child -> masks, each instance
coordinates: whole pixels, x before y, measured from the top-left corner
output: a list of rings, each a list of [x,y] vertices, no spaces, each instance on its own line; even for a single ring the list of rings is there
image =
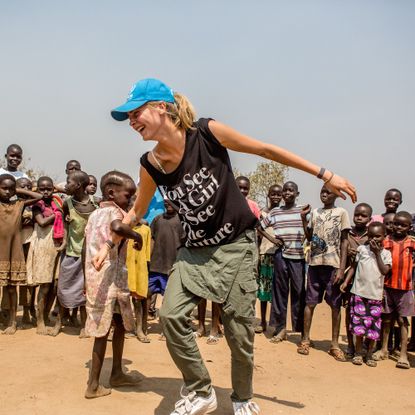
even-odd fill
[[[249,206],[253,214],[259,219],[261,213],[258,204],[254,201],[248,198],[248,196],[250,189],[250,179],[244,176],[240,176],[235,179],[238,186],[242,194],[246,199]]]
[[[35,223],[30,245],[27,261],[28,285],[33,286],[39,285],[39,290],[37,300],[37,334],[43,335],[47,335],[46,321],[55,296],[54,291],[54,285],[58,270],[59,254],[64,248],[64,227],[62,211],[62,202],[60,198],[53,194],[54,186],[52,179],[46,176],[41,176],[37,182],[37,189],[43,198],[37,204],[33,206],[33,215]]]
[[[81,171],[81,166],[79,161],[75,160],[69,160],[66,164],[65,172],[66,176],[75,171]],[[60,193],[62,193],[63,199],[65,196],[65,192],[66,182],[67,181],[56,184],[55,185],[55,190]]]
[[[134,227],[133,230],[142,237],[142,249],[138,251],[134,247],[134,241],[130,240],[128,243],[126,260],[128,272],[128,285],[132,298],[136,320],[136,327],[135,334],[138,340],[143,343],[149,343],[150,341],[147,335],[147,303],[149,279],[148,276],[150,264],[151,250],[151,231],[149,226],[143,222]]]
[[[385,225],[386,231],[386,235],[388,236],[392,235],[393,231],[393,222],[395,217],[395,213],[391,212],[387,212],[389,213],[385,213],[383,217],[383,222]]]
[[[384,247],[390,251],[392,256],[392,272],[385,278],[384,313],[382,317],[383,328],[382,333],[382,348],[374,354],[375,360],[381,360],[388,359],[389,355],[388,350],[388,339],[391,326],[391,319],[396,316],[401,332],[401,340],[400,355],[396,367],[404,369],[410,369],[407,353],[408,333],[408,320],[404,317],[410,317],[415,315],[412,274],[413,264],[413,254],[415,250],[415,240],[408,235],[412,227],[412,216],[407,212],[401,211],[395,214],[393,225],[393,234],[384,241]]]
[[[100,385],[99,380],[100,374],[104,360],[108,335],[111,327],[112,322],[115,326],[112,340],[113,352],[113,361],[110,379],[110,386],[115,387],[134,385],[138,380],[122,372],[122,359],[125,330],[130,331],[134,330],[134,321],[130,301],[126,264],[126,251],[127,245],[123,239],[116,247],[110,240],[112,232],[124,238],[133,239],[136,243],[136,248],[141,249],[142,237],[122,222],[130,201],[136,190],[134,182],[128,175],[114,170],[105,174],[101,179],[100,187],[103,197],[100,208],[91,214],[85,232],[85,255],[83,259],[85,270],[86,301],[87,318],[85,328],[86,335],[95,337],[92,355],[91,367],[85,397],[89,399],[104,396],[110,394],[111,390]],[[104,243],[107,247],[109,255],[99,271],[92,266],[92,259]]]
[[[298,187],[296,183],[289,181],[283,185],[282,194],[285,205],[281,207],[272,209],[269,214],[260,224],[265,228],[272,225],[276,238],[281,242],[274,256],[274,277],[272,287],[272,302],[270,323],[275,329],[271,342],[276,343],[284,341],[287,337],[286,331],[287,309],[289,295],[291,300],[291,316],[292,328],[294,332],[302,332],[305,302],[305,265],[303,245],[304,232],[301,217],[302,207],[296,205],[296,200],[299,195]]]
[[[22,148],[16,144],[12,144],[7,147],[5,156],[6,160],[6,168],[0,168],[0,174],[9,174],[13,176],[16,180],[23,177],[28,178],[26,174],[22,172],[17,170],[19,166],[22,162],[23,154]]]
[[[171,204],[165,200],[164,204],[165,212],[155,217],[151,224],[152,247],[151,254],[149,280],[149,296],[156,294],[164,295],[169,275],[172,267],[176,259],[177,252],[181,245],[185,236],[179,217]]]
[[[19,305],[23,307],[23,315],[22,322],[24,326],[36,325],[35,295],[35,287],[30,287],[26,285],[21,285],[19,288]],[[27,260],[28,253],[30,245],[30,240],[32,236],[34,227],[33,220],[33,214],[31,206],[28,206],[24,209],[22,217],[21,238],[22,241],[25,260]],[[27,178],[23,177],[16,180],[16,188],[32,191],[32,181]],[[20,199],[27,200],[27,196],[19,196]]]
[[[341,269],[345,268],[346,272],[354,263],[358,247],[365,244],[368,239],[368,224],[370,223],[373,211],[371,206],[366,203],[360,203],[355,208],[353,218],[354,224],[348,234],[346,243],[341,246],[344,250],[341,256],[346,263],[343,263]],[[350,284],[344,288],[343,300],[346,310],[345,320],[348,345],[346,353],[346,357],[350,359],[354,358],[355,351],[353,335],[350,329]],[[343,279],[342,274],[338,278]]]
[[[259,270],[257,282],[258,284],[258,292],[257,296],[260,302],[261,311],[261,324],[255,327],[255,333],[259,334],[266,331],[267,327],[266,319],[267,305],[272,299],[272,284],[274,269],[274,256],[277,246],[266,237],[262,237],[259,249]],[[279,185],[273,185],[269,188],[268,195],[268,199],[269,205],[261,211],[261,218],[264,219],[272,209],[279,207],[282,197],[282,187]],[[274,236],[274,232],[271,225],[263,230],[270,236]]]
[[[16,189],[16,182],[14,177],[9,174],[1,174],[0,177],[0,276],[0,286],[4,286],[4,293],[7,297],[9,306],[8,321],[6,330],[2,333],[10,335],[15,334],[17,327],[16,321],[17,303],[17,297],[16,286],[21,285],[26,283],[26,267],[21,236],[21,228],[22,216],[24,208],[33,204],[40,200],[40,196],[32,192],[21,189]],[[12,200],[16,194],[29,197],[25,200]]]
[[[60,271],[57,287],[57,294],[60,310],[53,329],[50,334],[55,337],[59,332],[62,326],[63,309],[76,309],[80,306],[81,326],[80,338],[85,337],[85,331],[84,327],[86,318],[84,288],[84,276],[81,259],[82,247],[84,242],[85,228],[89,217],[98,207],[93,200],[92,196],[86,193],[86,189],[89,184],[89,176],[83,171],[76,170],[68,175],[65,190],[68,196],[63,203],[63,213],[66,225],[65,250],[61,258]]]
[[[354,277],[353,285],[351,289],[350,304],[349,310],[350,314],[350,330],[352,335],[356,336],[356,345],[355,352],[352,363],[356,365],[363,365],[363,337],[369,340],[368,345],[366,359],[366,364],[371,367],[375,367],[377,365],[372,355],[374,347],[376,341],[380,339],[381,327],[381,317],[384,276],[391,270],[392,258],[390,252],[383,248],[383,241],[385,237],[386,230],[384,225],[380,222],[372,222],[368,228],[368,244],[361,245],[357,247],[355,260],[348,271],[346,278],[340,288],[344,293],[348,285]]]
[[[398,208],[402,203],[402,192],[396,188],[392,188],[387,191],[384,198],[385,212],[380,215],[375,215],[372,217],[372,221],[376,221],[383,222],[384,220],[385,215],[389,213],[396,213]]]
[[[339,284],[339,277],[345,272],[339,268],[342,262],[341,253],[345,249],[341,249],[341,245],[345,244],[350,226],[348,215],[345,209],[335,206],[337,196],[324,185],[319,195],[324,207],[312,210],[310,221],[307,223],[307,216],[310,212],[310,206],[306,206],[301,213],[306,239],[311,242],[310,262],[308,272],[306,295],[306,304],[304,312],[304,334],[296,352],[308,356],[310,345],[310,331],[314,310],[317,304],[321,303],[324,297],[332,312],[332,339],[329,354],[337,360],[342,362],[346,361],[343,351],[339,347],[338,341],[341,317],[341,305],[342,295]]]
[[[89,175],[89,184],[86,189],[86,191],[89,195],[93,196],[95,203],[99,204],[101,200],[101,198],[95,196],[95,194],[97,190],[97,180],[95,176],[93,175]]]

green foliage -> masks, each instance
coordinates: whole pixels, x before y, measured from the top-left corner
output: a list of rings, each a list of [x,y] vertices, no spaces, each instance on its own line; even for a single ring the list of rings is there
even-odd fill
[[[261,207],[265,207],[267,203],[267,196],[269,188],[273,185],[278,184],[282,185],[286,179],[288,172],[288,167],[279,163],[274,162],[259,162],[255,170],[248,173],[242,173],[237,169],[233,170],[235,177],[243,175],[250,179],[251,186],[249,196],[249,198],[255,200]]]

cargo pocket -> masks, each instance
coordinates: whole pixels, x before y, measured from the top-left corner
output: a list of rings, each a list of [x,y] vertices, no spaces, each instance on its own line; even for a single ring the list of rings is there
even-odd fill
[[[247,281],[239,282],[239,287],[235,287],[235,291],[237,291],[234,296],[230,299],[232,307],[234,310],[234,318],[242,322],[249,323],[253,323],[255,319],[255,307],[256,297],[258,286],[255,278]]]

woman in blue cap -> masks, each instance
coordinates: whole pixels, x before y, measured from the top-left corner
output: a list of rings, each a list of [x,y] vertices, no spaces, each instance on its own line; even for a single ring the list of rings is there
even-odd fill
[[[126,103],[110,112],[117,121],[129,120],[130,126],[140,134],[145,141],[156,141],[155,148],[141,157],[139,194],[125,221],[133,226],[144,214],[157,187],[177,210],[186,234],[186,242],[178,252],[177,260],[172,269],[160,314],[169,352],[183,376],[184,384],[180,392],[181,398],[170,415],[187,415],[206,414],[215,410],[217,406],[215,393],[195,340],[190,323],[191,312],[202,298],[220,303],[226,339],[231,350],[233,410],[236,415],[259,415],[259,406],[252,401],[253,347],[254,334],[253,323],[255,317],[257,250],[254,230],[258,222],[235,183],[227,149],[254,154],[305,171],[322,179],[333,192],[345,199],[345,193],[349,194],[352,200],[356,200],[355,188],[346,180],[282,148],[255,140],[211,119],[196,119],[193,107],[185,97],[173,91],[161,81],[154,79],[145,79],[136,83],[131,90]],[[94,260],[94,266],[100,267],[111,249],[120,241],[115,235],[104,246]]]

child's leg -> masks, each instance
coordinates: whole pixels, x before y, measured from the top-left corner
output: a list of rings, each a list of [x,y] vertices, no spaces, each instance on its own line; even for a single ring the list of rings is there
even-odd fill
[[[87,316],[86,313],[86,307],[84,306],[80,306],[79,309],[80,311],[81,327],[79,338],[86,338],[90,337],[86,335],[85,332],[85,325]]]
[[[399,316],[397,320],[400,328],[401,330],[401,341],[400,354],[396,367],[405,369],[409,369],[410,365],[408,359],[407,351],[408,337],[408,320],[404,317]]]
[[[206,313],[206,309],[207,303],[206,299],[202,299],[198,305],[198,320],[199,324],[198,325],[198,329],[196,332],[196,336],[199,337],[205,336],[206,332],[205,323]]]
[[[113,355],[113,362],[111,374],[110,379],[110,384],[112,387],[131,386],[136,384],[141,380],[133,376],[125,374],[122,370],[122,360],[124,345],[125,333],[125,329],[123,325],[122,318],[120,314],[113,314],[113,320],[115,325],[113,337],[112,341]]]
[[[78,307],[74,307],[76,308],[72,309],[72,313],[70,313],[70,320],[73,327],[77,327],[79,326],[78,317]]]
[[[45,313],[48,294],[51,283],[39,284],[39,289],[37,301],[37,334],[44,335],[48,335],[45,323]]]
[[[46,325],[49,321],[49,318],[50,312],[57,296],[57,281],[53,281],[52,283],[48,284],[48,290],[46,294],[45,306],[44,311],[44,319]],[[56,302],[56,306],[59,313],[59,304],[60,303]]]
[[[50,330],[49,334],[54,337],[56,337],[59,333],[62,327],[62,322],[65,308],[64,307],[60,305],[59,301],[57,298],[57,303],[59,307],[58,316],[57,314],[56,319],[54,327]]]
[[[137,299],[133,299],[134,309],[136,320],[136,334],[139,341],[143,343],[149,343],[150,341],[147,336],[145,331],[143,331],[147,329],[147,312],[146,314],[143,307],[147,308],[146,300]],[[144,324],[144,316],[146,316],[146,320]]]
[[[350,319],[351,321],[350,314],[350,304],[347,304],[346,308],[345,309],[345,322],[347,337],[348,345],[347,349],[347,353],[346,353],[348,358],[355,353],[355,349],[353,335],[350,328]]]
[[[339,349],[339,344],[338,342],[340,329],[341,315],[341,308],[333,307],[331,307],[332,321],[332,337],[331,348],[334,349]]]
[[[106,388],[99,384],[99,380],[102,367],[104,361],[107,344],[108,333],[103,337],[95,338],[92,355],[89,377],[87,385],[87,389],[85,393],[85,398],[91,399],[107,395],[111,393],[111,389]]]
[[[8,294],[10,307],[9,312],[9,318],[8,325],[3,334],[11,335],[15,334],[15,333],[17,329],[16,317],[17,309],[17,291],[16,286],[11,285],[7,285],[7,292]]]
[[[266,316],[268,301],[260,301],[261,322],[262,331],[265,332],[267,328]]]
[[[304,341],[310,341],[310,333],[312,321],[313,316],[316,305],[317,304],[309,304],[305,306],[304,313],[304,327],[302,339]]]
[[[148,309],[148,316],[153,319],[156,317],[157,309],[156,310],[157,293],[153,294],[152,293]]]
[[[375,360],[383,360],[388,359],[389,355],[388,350],[388,343],[391,324],[391,314],[382,314],[382,342],[381,349],[374,353],[373,356]]]
[[[36,310],[35,306],[36,294],[36,286],[32,286],[34,287],[28,287],[30,291],[30,310],[31,320],[33,325],[36,325]]]
[[[356,336],[356,349],[353,357],[352,362],[354,365],[362,365],[363,363],[363,337],[361,336]]]
[[[19,305],[23,306],[23,316],[22,321],[23,325],[30,325],[31,321],[30,316],[30,294],[29,289],[30,288],[25,285],[21,285],[20,287],[19,285]]]
[[[293,331],[302,333],[304,328],[304,318],[305,296],[305,264],[304,260],[286,260],[290,278],[290,290],[291,322]]]
[[[411,335],[410,340],[407,347],[408,351],[415,351],[415,326],[414,328],[415,322],[415,317],[412,317],[410,327],[411,325]]]
[[[219,335],[223,333],[222,332],[220,325],[220,314],[221,310],[220,305],[214,302],[212,302],[212,321],[211,325],[210,334],[207,340],[208,345],[209,344],[217,344],[219,341]]]

